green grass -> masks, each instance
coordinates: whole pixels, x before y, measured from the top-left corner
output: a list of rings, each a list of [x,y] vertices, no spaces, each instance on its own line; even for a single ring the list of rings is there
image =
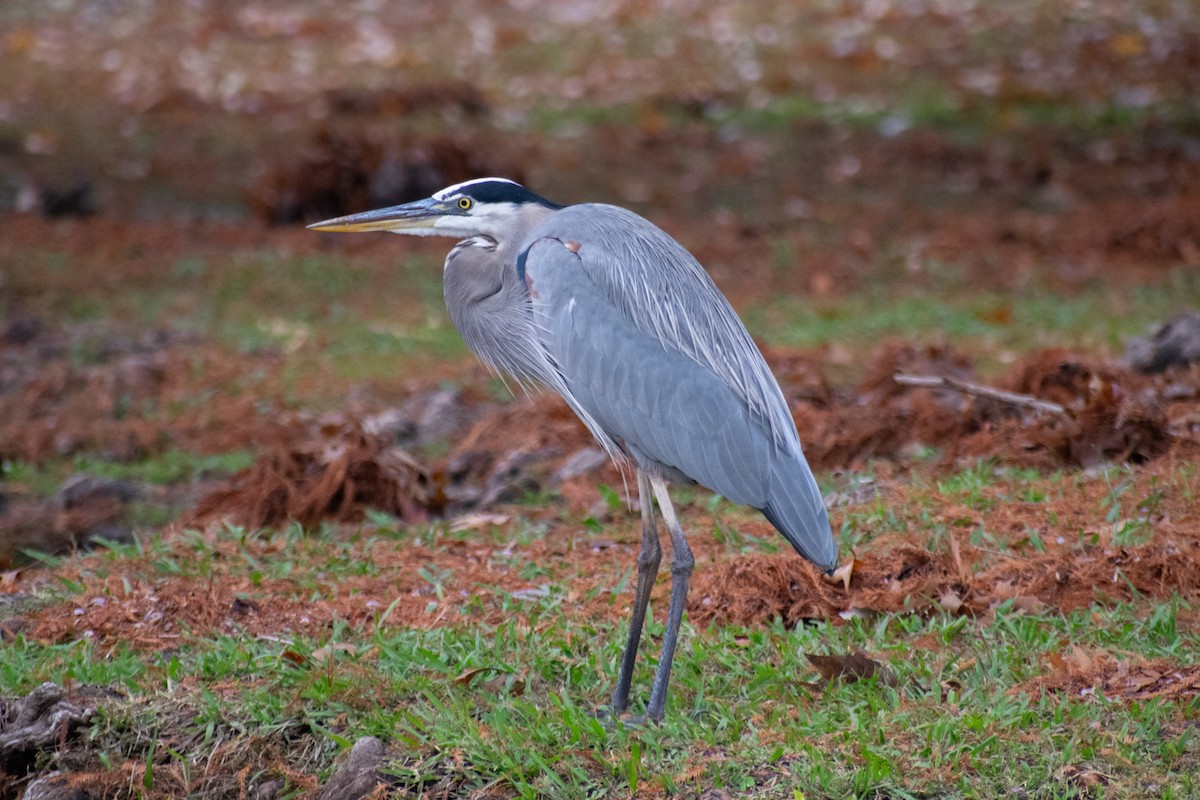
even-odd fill
[[[935,339],[951,342],[956,349],[993,354],[1000,350],[1023,352],[1046,346],[1081,346],[1119,353],[1127,336],[1145,334],[1152,325],[1200,305],[1200,281],[1194,273],[1181,270],[1161,284],[1114,291],[1098,285],[1069,296],[1040,288],[1013,294],[979,291],[911,292],[886,280],[874,289],[828,302],[783,296],[743,315],[751,332],[776,346],[809,347],[834,342],[850,347],[867,345],[886,337],[913,340]]]
[[[1131,702],[1092,694],[1039,693],[1029,682],[1045,674],[1049,656],[1078,647],[1136,659],[1168,658],[1193,664],[1200,649],[1200,632],[1182,622],[1196,611],[1180,599],[1031,615],[1003,605],[990,618],[890,616],[799,626],[684,628],[664,724],[641,728],[605,724],[594,716],[611,693],[624,627],[581,617],[568,599],[570,587],[552,576],[529,576],[544,581],[540,592],[498,596],[503,622],[427,629],[393,625],[385,608],[357,627],[339,621],[322,637],[187,634],[164,653],[80,641],[48,645],[20,637],[0,650],[0,692],[18,695],[47,680],[113,688],[87,732],[87,755],[100,764],[144,760],[162,787],[169,764],[200,764],[217,746],[268,740],[298,769],[327,776],[341,753],[360,736],[376,735],[399,750],[390,772],[408,793],[449,785],[455,795],[492,786],[504,796],[625,796],[640,789],[691,795],[711,787],[748,797],[1002,797],[1061,798],[1090,796],[1066,779],[1080,769],[1106,776],[1105,797],[1196,797],[1200,788],[1191,766],[1200,755],[1194,727],[1200,719],[1200,699]],[[217,539],[196,534],[111,547],[88,571],[151,581],[245,574],[254,580],[287,579],[294,597],[334,597],[342,580],[377,569],[360,548],[419,542],[437,551],[467,536],[506,539],[508,530],[451,534],[439,527],[407,529],[384,524],[348,537],[332,529],[255,534],[230,528]],[[825,685],[807,663],[805,653],[835,654],[866,651],[888,665],[897,682]],[[662,632],[657,605],[636,674],[635,704],[645,701]],[[966,492],[1003,479],[987,463],[946,479],[944,490]],[[437,603],[445,571],[432,562],[423,574]],[[613,603],[625,603],[628,583],[613,585]],[[48,593],[67,597],[82,587],[59,584]],[[537,538],[537,529],[517,526],[519,539]],[[174,756],[153,750],[158,740],[170,741]],[[451,599],[471,607],[471,596]]]
[[[467,355],[445,315],[441,297],[440,266],[422,257],[406,256],[398,249],[395,266],[363,265],[332,256],[283,257],[276,253],[253,252],[222,259],[187,258],[177,262],[171,272],[179,279],[166,286],[149,287],[132,300],[144,322],[160,324],[165,309],[179,325],[213,336],[244,351],[271,345],[301,356],[320,349],[354,376],[358,362],[386,362],[389,356],[441,358]]]
[[[1154,658],[1196,650],[1197,635],[1153,622],[1176,607],[1120,608],[1097,614],[1033,617],[1000,611],[989,625],[972,626],[957,618],[884,617],[874,622],[800,628],[685,630],[666,719],[658,728],[607,727],[593,716],[609,693],[621,629],[582,623],[560,612],[545,608],[534,634],[514,622],[478,630],[341,629],[331,640],[279,642],[227,637],[189,642],[169,656],[93,648],[85,642],[48,646],[21,640],[0,652],[0,673],[6,693],[27,691],[43,679],[121,687],[129,699],[113,702],[91,726],[92,745],[111,759],[146,725],[145,710],[158,708],[166,725],[167,706],[191,706],[194,715],[171,733],[193,743],[198,758],[212,739],[245,736],[249,731],[314,736],[323,766],[359,736],[375,735],[404,748],[393,772],[413,789],[448,775],[463,791],[496,784],[517,797],[619,795],[640,785],[688,793],[710,785],[750,796],[859,797],[886,796],[999,797],[1021,788],[1029,797],[1081,797],[1056,776],[1071,767],[1085,767],[1111,777],[1113,797],[1150,797],[1149,784],[1183,798],[1200,789],[1189,765],[1200,752],[1188,729],[1200,715],[1200,701],[1124,703],[1099,697],[1043,696],[1013,688],[1041,673],[1045,656],[1073,644]],[[840,653],[860,650],[876,653],[891,666],[900,688],[876,683],[823,686],[803,659],[803,653]],[[333,641],[351,643],[325,664],[313,654]],[[649,685],[650,665],[643,661],[637,676],[639,690]],[[918,643],[932,635],[947,646],[933,650]],[[480,669],[474,681],[457,677]],[[141,709],[133,729],[130,709]]]
[[[339,363],[352,378],[363,362],[399,363],[469,357],[445,313],[442,299],[441,262],[397,248],[394,263],[358,262],[336,255],[300,256],[250,250],[212,256],[186,255],[150,274],[133,278],[114,273],[104,261],[71,260],[62,254],[37,250],[9,254],[5,262],[16,271],[14,290],[36,298],[38,312],[77,323],[105,319],[138,325],[179,327],[246,352],[272,346],[298,358],[324,356]],[[95,364],[100,343],[93,337],[71,341],[73,364]],[[92,291],[80,294],[69,283],[87,281]],[[46,275],[52,276],[53,289],[46,289]]]
[[[87,473],[103,478],[138,481],[158,485],[168,485],[189,481],[197,478],[231,474],[252,465],[255,455],[249,450],[237,450],[213,455],[190,453],[174,449],[138,462],[117,462],[82,456],[72,460],[72,472]]]
[[[284,374],[292,379],[329,372],[341,380],[358,381],[392,378],[433,363],[468,362],[470,354],[444,312],[439,266],[421,257],[406,257],[398,249],[396,267],[382,268],[351,263],[336,257],[283,258],[273,253],[252,253],[208,269],[188,261],[195,276],[185,293],[164,302],[161,290],[148,290],[141,303],[151,317],[165,307],[187,306],[175,322],[245,352],[277,347],[289,357]]]
[[[20,461],[6,461],[0,464],[0,476],[9,484],[33,495],[45,497],[54,494],[69,475],[84,473],[103,479],[121,480],[160,486],[179,484],[198,479],[228,475],[250,466],[254,460],[254,453],[248,450],[237,450],[216,454],[202,454],[173,449],[136,461],[115,461],[84,455],[71,459],[46,461],[36,464]]]
[[[997,133],[1028,130],[1082,131],[1091,135],[1119,133],[1159,125],[1170,128],[1185,128],[1197,122],[1195,107],[1185,103],[1164,103],[1145,108],[1132,108],[1108,102],[1057,102],[1035,99],[965,103],[943,82],[912,79],[885,96],[851,93],[834,100],[823,100],[806,93],[775,94],[759,107],[715,104],[703,110],[704,123],[765,137],[794,135],[797,122],[817,122],[846,129],[877,130],[889,120],[902,121],[905,128],[930,129],[976,139]],[[535,105],[527,115],[528,128],[540,134],[553,136],[584,128],[604,127],[629,128],[635,126],[644,104],[628,103],[600,106],[555,103]],[[665,123],[681,130],[696,123],[697,113],[684,102],[659,107]]]

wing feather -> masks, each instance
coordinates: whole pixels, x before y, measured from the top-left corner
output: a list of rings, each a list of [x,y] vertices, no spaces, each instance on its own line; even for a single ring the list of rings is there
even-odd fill
[[[758,419],[778,445],[788,450],[800,451],[795,426],[777,381],[735,312],[696,259],[658,227],[626,209],[604,204],[584,204],[560,209],[534,228],[526,244],[544,237],[577,243],[580,266],[594,285],[626,319],[668,349],[675,350],[711,370],[742,399],[751,415]]]

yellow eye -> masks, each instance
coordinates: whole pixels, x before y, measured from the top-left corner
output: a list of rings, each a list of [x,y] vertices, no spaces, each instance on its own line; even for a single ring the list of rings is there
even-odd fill
[[[466,197],[461,197],[457,203],[459,208],[463,210],[468,210],[473,206],[473,202],[470,198]]]

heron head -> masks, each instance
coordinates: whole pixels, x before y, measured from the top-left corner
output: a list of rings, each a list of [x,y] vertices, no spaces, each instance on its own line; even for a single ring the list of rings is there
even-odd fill
[[[468,181],[442,189],[429,198],[409,203],[327,220],[306,226],[311,230],[337,232],[386,231],[401,234],[463,238],[482,236],[499,239],[517,227],[521,214],[531,208],[550,211],[561,208],[511,180],[491,177]]]

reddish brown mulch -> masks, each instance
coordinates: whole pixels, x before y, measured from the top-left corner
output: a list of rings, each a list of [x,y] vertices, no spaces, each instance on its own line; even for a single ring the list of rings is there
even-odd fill
[[[1200,664],[1184,664],[1166,659],[1144,661],[1139,658],[1119,658],[1104,651],[1073,646],[1066,653],[1052,652],[1046,655],[1047,669],[1044,674],[1013,689],[1013,692],[1032,690],[1038,692],[1068,693],[1075,695],[1101,694],[1105,697],[1144,700],[1159,698],[1170,700],[1182,700],[1200,695]]]
[[[802,398],[793,405],[808,459],[815,469],[847,468],[880,458],[910,461],[909,453],[929,448],[941,449],[941,462],[949,466],[965,460],[989,457],[1004,463],[1052,469],[1067,466],[1091,466],[1106,462],[1143,462],[1162,457],[1175,446],[1197,447],[1200,435],[1200,369],[1175,370],[1161,376],[1146,376],[1099,358],[1061,350],[1036,351],[1022,358],[1004,375],[991,381],[994,387],[1062,404],[1063,413],[1036,410],[946,388],[935,389],[900,386],[892,378],[895,373],[972,379],[971,359],[940,347],[916,348],[908,344],[885,347],[872,364],[867,377],[851,390],[832,393],[827,399]]]
[[[1040,492],[1041,500],[1025,501],[1006,486],[984,487],[973,503],[967,505],[952,489],[948,495],[936,481],[926,487],[879,477],[875,502],[890,509],[889,528],[919,532],[920,541],[905,531],[878,535],[856,553],[842,552],[842,568],[832,580],[788,550],[772,555],[741,555],[696,569],[688,614],[697,625],[710,622],[756,625],[775,618],[791,625],[807,619],[890,612],[990,614],[1001,603],[1010,602],[1019,610],[1056,609],[1066,612],[1101,603],[1179,596],[1200,599],[1200,509],[1186,487],[1191,461],[1174,455],[1104,480],[1041,479],[1029,485]],[[835,531],[850,507],[831,510]],[[928,549],[923,539],[940,530],[940,543]],[[772,535],[769,526],[763,523],[763,535]],[[859,529],[875,527],[860,520]],[[849,586],[843,583],[848,564]],[[1126,544],[1114,537],[1122,531]]]
[[[951,553],[932,553],[909,544],[869,553],[855,559],[848,589],[839,582],[823,577],[814,567],[791,554],[741,556],[698,572],[691,592],[690,617],[698,626],[710,623],[756,625],[776,618],[791,626],[807,619],[825,619],[847,614],[903,612],[924,613],[939,612],[985,614],[1007,600],[1026,610],[1049,607],[1068,612],[1101,601],[1127,601],[1142,596],[1162,598],[1177,594],[1194,597],[1200,590],[1200,540],[1181,544],[1171,542],[1124,548],[1102,547],[1043,554],[1037,557],[1004,557],[978,573],[956,563]]]
[[[115,460],[141,459],[174,448],[214,454],[278,441],[287,421],[263,411],[277,394],[278,386],[265,379],[255,382],[249,375],[274,375],[280,360],[268,353],[252,355],[235,354],[214,345],[192,341],[186,336],[152,331],[135,339],[118,333],[90,336],[80,331],[66,332],[53,331],[22,347],[7,348],[2,352],[11,370],[0,393],[0,458],[33,463],[80,453]],[[73,364],[71,348],[94,350],[92,364]]]
[[[897,373],[973,378],[970,358],[942,347],[885,346],[873,359],[863,379],[853,386],[833,386],[820,364],[790,356],[771,357],[793,406],[808,460],[818,470],[854,468],[876,458],[908,461],[916,448],[939,448],[947,466],[967,458],[994,457],[1005,463],[1046,468],[1156,459],[1175,447],[1200,446],[1200,367],[1148,377],[1095,357],[1061,350],[1036,351],[994,380],[995,386],[1063,404],[1063,415],[1014,407],[951,390],[904,387],[891,378]],[[306,435],[307,421],[294,416],[264,413],[262,392],[277,392],[276,363],[270,355],[238,356],[186,340],[127,344],[110,358],[78,368],[59,354],[13,381],[15,387],[0,394],[0,458],[36,462],[49,456],[88,452],[119,460],[144,457],[172,447],[213,453],[255,445],[276,453]],[[590,442],[589,436],[560,400],[546,394],[499,407],[473,400],[480,415],[437,469],[450,469],[460,481],[480,480],[498,462],[515,453],[536,454],[549,471]],[[226,389],[244,380],[252,362],[266,368],[264,382],[240,393]],[[279,462],[275,472],[303,469],[299,462],[290,468]]]
[[[522,568],[532,562],[570,582],[569,603],[592,618],[618,619],[628,613],[624,601],[611,602],[605,591],[587,601],[588,589],[599,583],[615,584],[621,571],[632,566],[637,548],[630,542],[594,541],[554,536],[525,545],[498,547],[459,540],[439,541],[436,546],[371,538],[357,542],[348,557],[372,564],[367,574],[330,579],[323,575],[320,556],[297,558],[287,579],[252,576],[243,556],[262,560],[288,546],[277,538],[241,542],[213,539],[210,544],[218,552],[212,577],[136,577],[155,571],[148,565],[130,561],[121,573],[99,578],[86,558],[64,576],[85,586],[76,598],[32,613],[26,634],[44,641],[64,641],[86,636],[96,642],[125,642],[138,648],[157,649],[175,646],[180,637],[243,633],[254,636],[327,635],[337,619],[356,626],[385,619],[388,626],[432,627],[455,624],[497,624],[512,617],[512,611],[501,612],[503,592],[540,592],[546,576],[532,580],[521,577]],[[195,558],[186,544],[177,545],[177,559]],[[436,589],[426,577],[432,566],[443,579]],[[473,594],[483,601],[479,606],[462,602]],[[316,597],[313,582],[322,586]],[[526,624],[538,624],[532,616]]]
[[[524,545],[511,562],[492,546],[455,542],[437,548],[380,542],[359,556],[377,565],[372,574],[328,583],[318,599],[304,588],[304,566],[288,579],[239,577],[137,579],[123,573],[102,579],[80,574],[86,589],[77,599],[36,612],[27,634],[44,641],[70,640],[85,635],[97,642],[121,642],[152,649],[172,646],[181,636],[243,633],[256,636],[323,635],[340,619],[352,625],[370,624],[388,609],[387,624],[426,627],[454,624],[497,623],[512,613],[501,614],[501,593],[540,592],[540,582],[521,578],[521,566],[531,562],[554,571],[567,568],[568,608],[591,619],[621,620],[628,612],[628,597],[611,598],[609,591],[625,569],[632,569],[636,547],[631,541],[590,548],[560,541]],[[692,623],[758,626],[776,618],[790,626],[808,619],[836,619],[842,616],[895,612],[987,615],[1005,601],[1026,612],[1052,608],[1067,612],[1098,603],[1129,601],[1141,597],[1200,596],[1200,541],[1162,542],[1124,548],[1100,547],[1044,553],[1033,559],[1007,555],[974,572],[965,560],[986,557],[964,546],[961,558],[904,544],[865,553],[854,561],[849,587],[825,577],[795,554],[749,555],[698,564],[692,583],[688,613]],[[432,564],[445,576],[442,601],[421,572]],[[668,581],[664,572],[656,588],[656,608],[667,599]],[[451,599],[476,595],[484,602],[473,607]],[[713,550],[710,541],[696,542],[698,554]]]
[[[283,584],[260,583],[256,586],[250,579],[225,579],[208,581],[182,579],[154,581],[130,580],[127,589],[123,581],[110,581],[90,587],[87,593],[74,601],[55,606],[47,612],[39,614],[30,634],[44,641],[72,640],[84,636],[94,641],[108,643],[120,641],[134,647],[153,649],[175,646],[181,637],[244,633],[252,636],[263,635],[313,634],[330,628],[338,616],[331,603],[311,603],[294,597],[293,587]]]
[[[920,531],[945,530],[944,539],[931,551],[901,532],[878,535],[857,553],[843,553],[843,570],[832,581],[788,549],[772,555],[731,555],[730,546],[705,533],[711,521],[707,510],[687,505],[680,508],[697,560],[688,609],[692,623],[759,625],[777,618],[786,624],[883,612],[990,615],[1003,602],[1019,611],[1062,610],[1148,598],[1200,598],[1200,512],[1180,483],[1187,462],[1168,457],[1129,474],[1120,517],[1138,522],[1137,544],[1114,544],[1112,488],[1103,480],[1039,479],[1044,499],[1033,503],[1007,496],[1011,485],[984,488],[981,499],[995,504],[977,509],[933,487],[880,478],[880,500],[893,508],[898,525]],[[415,627],[492,624],[515,616],[509,594],[540,596],[546,582],[566,587],[565,609],[586,619],[620,621],[628,614],[629,591],[613,594],[623,575],[631,581],[640,537],[638,515],[626,510],[607,521],[600,536],[577,524],[578,515],[551,505],[522,508],[521,515],[535,514],[549,528],[544,537],[520,544],[489,529],[508,524],[505,516],[473,515],[458,522],[477,531],[462,539],[442,535],[399,542],[345,530],[349,546],[319,541],[302,545],[280,533],[239,539],[204,533],[213,577],[173,577],[156,568],[161,552],[125,562],[120,574],[104,574],[90,556],[58,568],[57,574],[84,587],[74,599],[31,614],[26,635],[58,642],[87,634],[100,642],[127,641],[145,648],[170,647],[182,634],[323,635],[338,620],[369,626],[389,609],[386,624]],[[314,551],[298,554],[286,578],[255,577],[252,564],[279,560],[288,546]],[[321,551],[337,549],[336,557],[372,565],[364,574],[325,575]],[[775,536],[768,522],[750,514],[736,524],[748,535]],[[173,559],[185,563],[199,552],[186,536],[172,542]],[[654,609],[664,609],[670,581],[664,568],[654,591]],[[535,629],[541,604],[533,603],[515,615]],[[46,579],[33,571],[12,577],[6,590],[18,591],[25,581]],[[986,530],[986,544],[971,544],[973,532]],[[430,570],[441,578],[441,595],[429,580]],[[833,509],[835,529],[846,510]]]
[[[1200,446],[1200,368],[1147,377],[1098,358],[1061,350],[1038,351],[1023,358],[993,382],[999,388],[1057,402],[1065,408],[1060,415],[1013,406],[947,389],[910,388],[892,379],[898,373],[974,378],[971,358],[945,348],[894,344],[883,347],[869,365],[864,378],[852,386],[835,386],[823,373],[823,365],[803,357],[771,355],[786,395],[790,397],[808,460],[818,470],[857,469],[878,458],[910,465],[924,448],[937,448],[941,468],[954,468],[981,458],[995,458],[998,463],[1049,469],[1113,462],[1139,463],[1159,459],[1174,449],[1191,452]],[[531,487],[544,487],[558,468],[574,454],[593,445],[591,437],[559,398],[539,393],[503,406],[475,405],[479,416],[453,443],[449,455],[431,466],[455,484],[476,485],[475,495],[485,506],[497,496],[494,486],[507,472],[529,474]],[[621,474],[608,463],[583,477],[584,491],[569,482],[562,489],[570,499],[585,495],[598,482],[620,486]]]
[[[292,521],[312,527],[326,520],[342,522],[360,521],[368,508],[390,514],[406,522],[423,521],[442,512],[445,504],[441,489],[434,477],[408,454],[365,431],[361,423],[341,415],[329,415],[315,423],[289,430],[297,440],[282,442],[256,462],[201,499],[185,524],[199,527],[219,521],[255,529],[280,526]]]

